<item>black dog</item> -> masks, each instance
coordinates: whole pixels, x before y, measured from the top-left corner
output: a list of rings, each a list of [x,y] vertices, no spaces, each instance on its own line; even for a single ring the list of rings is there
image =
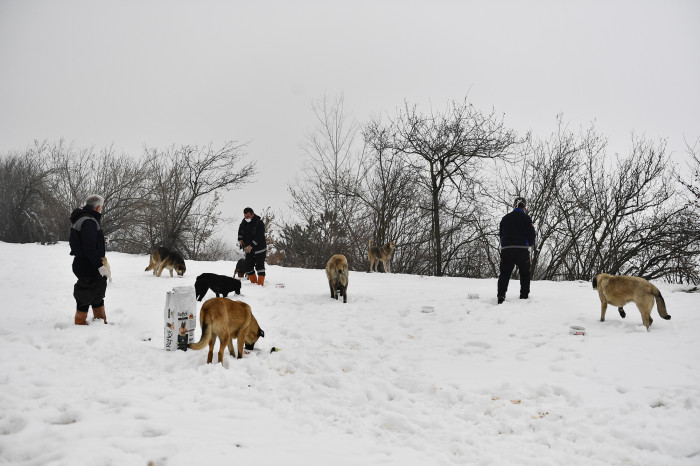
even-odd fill
[[[246,277],[245,276],[246,271],[245,268],[245,259],[239,259],[237,262],[234,272],[234,278],[236,275],[240,278]]]
[[[203,273],[197,277],[195,284],[196,297],[198,301],[201,301],[210,288],[216,295],[216,298],[223,294],[223,297],[227,297],[230,292],[234,291],[236,295],[240,295],[241,284],[240,280],[227,276],[210,273]]]

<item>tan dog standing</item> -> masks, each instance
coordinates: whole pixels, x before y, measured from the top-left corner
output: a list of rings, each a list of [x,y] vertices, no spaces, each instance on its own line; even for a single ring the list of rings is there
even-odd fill
[[[212,362],[214,345],[218,336],[220,346],[218,354],[218,362],[222,363],[225,348],[228,347],[230,354],[235,357],[232,340],[237,339],[238,359],[242,358],[243,354],[244,342],[247,349],[252,350],[259,337],[264,337],[264,331],[259,328],[257,320],[253,316],[249,305],[240,301],[233,301],[227,298],[211,298],[204,303],[200,312],[200,323],[202,330],[202,335],[200,341],[196,343],[189,343],[188,348],[196,350],[201,349],[208,345],[209,349],[207,360],[208,364]]]
[[[667,321],[672,318],[667,312],[665,302],[658,288],[643,278],[628,276],[614,276],[603,273],[595,276],[592,282],[593,288],[598,290],[601,303],[601,322],[605,320],[607,305],[618,306],[618,310],[622,319],[627,316],[622,306],[634,301],[642,316],[643,323],[648,330],[653,321],[651,317],[651,311],[656,300],[658,314]]]
[[[372,246],[372,242],[370,239],[368,252],[370,267],[370,272],[378,271],[379,261],[383,264],[384,269],[386,273],[391,273],[390,266],[390,261],[393,256],[395,248],[395,242],[391,241],[385,245],[381,247]]]
[[[326,272],[330,288],[332,298],[337,300],[339,294],[343,296],[343,302],[347,304],[347,291],[349,275],[349,272],[347,260],[345,256],[341,254],[337,254],[332,256],[327,263]]]

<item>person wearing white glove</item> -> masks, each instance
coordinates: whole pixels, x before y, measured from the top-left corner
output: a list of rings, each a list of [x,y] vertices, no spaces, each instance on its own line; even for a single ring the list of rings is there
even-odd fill
[[[102,259],[105,255],[105,240],[101,225],[101,220],[104,198],[96,194],[88,196],[85,206],[74,210],[70,216],[71,226],[69,241],[71,250],[70,254],[74,256],[72,267],[73,272],[78,279],[74,287],[73,295],[76,300],[76,311],[74,320],[76,325],[87,325],[87,315],[90,307],[92,307],[94,320],[101,319],[107,324],[104,306],[104,299],[106,293],[108,270],[102,263]]]

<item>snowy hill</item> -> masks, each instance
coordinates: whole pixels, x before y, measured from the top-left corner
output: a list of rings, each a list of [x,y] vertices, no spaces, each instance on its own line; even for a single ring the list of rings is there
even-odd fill
[[[229,464],[267,465],[634,464],[700,464],[700,295],[681,292],[684,287],[659,284],[673,320],[656,319],[647,333],[635,305],[628,305],[624,321],[612,307],[604,323],[599,322],[600,303],[590,283],[533,282],[530,300],[518,301],[518,283],[511,282],[507,303],[495,306],[496,281],[351,272],[347,304],[330,299],[324,271],[269,267],[265,288],[244,282],[240,299],[250,304],[265,334],[254,352],[222,364],[205,365],[206,351],[166,352],[162,349],[164,294],[175,286],[192,285],[200,272],[232,274],[233,262],[188,262],[185,278],[155,277],[145,270],[148,257],[109,253],[114,280],[107,289],[106,311],[110,325],[73,326],[71,258],[66,243],[49,246],[0,243],[0,286],[2,290],[0,348],[0,463],[23,465],[199,465],[222,460]],[[584,325],[586,336],[569,335],[570,325]],[[433,313],[421,313],[422,306],[434,306]],[[479,293],[480,299],[466,299],[469,293]]]

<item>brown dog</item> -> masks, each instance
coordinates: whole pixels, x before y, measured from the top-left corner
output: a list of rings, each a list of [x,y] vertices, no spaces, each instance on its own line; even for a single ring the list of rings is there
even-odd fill
[[[621,317],[625,319],[626,315],[623,306],[634,301],[642,316],[643,323],[648,330],[653,321],[651,317],[651,311],[656,300],[657,310],[662,318],[668,320],[672,318],[667,312],[665,302],[658,288],[643,278],[628,276],[614,276],[603,273],[595,276],[592,282],[593,288],[598,290],[601,303],[601,315],[600,322],[604,321],[608,303],[617,306]]]
[[[330,288],[332,298],[337,300],[339,294],[343,296],[343,302],[347,304],[348,271],[348,265],[346,257],[341,254],[337,254],[332,256],[327,263],[326,272]]]
[[[252,314],[250,306],[240,301],[233,301],[227,298],[211,298],[204,303],[200,312],[200,323],[202,330],[202,335],[199,342],[189,344],[188,347],[195,350],[203,349],[207,344],[209,348],[207,360],[208,364],[212,362],[214,345],[218,336],[220,346],[218,354],[218,362],[222,363],[225,348],[228,347],[230,354],[235,357],[232,340],[237,339],[238,358],[242,358],[243,354],[244,342],[247,349],[252,350],[259,337],[264,337],[264,331],[258,327],[258,323]]]
[[[395,242],[392,241],[381,247],[372,246],[372,242],[370,239],[368,253],[370,265],[370,272],[378,271],[379,261],[383,264],[384,269],[386,273],[391,273],[390,268],[390,261],[393,255],[395,248]]]
[[[165,247],[159,247],[152,250],[149,261],[149,265],[144,271],[153,270],[153,274],[160,278],[163,269],[169,269],[171,278],[173,275],[173,270],[175,270],[178,276],[182,277],[186,270],[185,262],[182,256],[178,252]]]

